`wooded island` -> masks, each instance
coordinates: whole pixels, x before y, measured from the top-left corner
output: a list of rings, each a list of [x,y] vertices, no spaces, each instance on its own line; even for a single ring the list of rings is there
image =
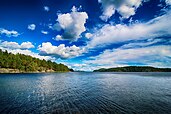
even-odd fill
[[[156,68],[148,66],[127,66],[125,67],[108,68],[108,69],[103,68],[96,70],[93,71],[96,72],[171,72],[171,68]]]

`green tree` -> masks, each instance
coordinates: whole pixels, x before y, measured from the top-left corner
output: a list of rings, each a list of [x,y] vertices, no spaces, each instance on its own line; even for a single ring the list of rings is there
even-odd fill
[[[70,71],[68,67],[62,64],[58,64],[54,62],[43,60],[41,60],[37,58],[33,58],[33,57],[21,54],[16,54],[8,53],[7,51],[3,52],[0,48],[0,68],[6,68],[19,69],[21,71],[27,71],[25,72],[34,71],[45,71],[54,69],[52,70],[57,71],[62,71],[67,72],[65,71]]]

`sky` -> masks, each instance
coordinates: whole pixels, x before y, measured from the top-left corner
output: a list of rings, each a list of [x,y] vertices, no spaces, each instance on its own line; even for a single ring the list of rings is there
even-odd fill
[[[165,67],[171,68],[171,0],[0,0],[0,48],[4,51],[6,50],[14,54],[19,53],[32,56],[37,58],[54,61],[55,62],[64,64],[75,70],[91,71],[95,69],[102,68],[129,66],[142,66]]]

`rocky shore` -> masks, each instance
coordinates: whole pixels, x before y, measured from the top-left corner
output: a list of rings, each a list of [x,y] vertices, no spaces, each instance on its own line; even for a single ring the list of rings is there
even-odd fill
[[[51,72],[55,72],[55,71],[51,69],[42,71],[32,71],[26,72],[28,71],[23,71],[16,69],[4,68],[0,68],[0,73],[42,73]]]

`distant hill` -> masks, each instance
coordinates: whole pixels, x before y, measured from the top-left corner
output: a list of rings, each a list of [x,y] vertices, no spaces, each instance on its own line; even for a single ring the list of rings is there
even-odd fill
[[[92,71],[95,72],[171,72],[171,68],[157,68],[146,66],[126,66],[128,67],[123,67],[109,68],[107,69],[103,68],[96,70]]]
[[[66,65],[62,64],[58,64],[54,62],[44,60],[40,60],[40,59],[25,55],[21,54],[16,54],[8,53],[7,51],[3,52],[0,48],[0,73],[12,73],[29,72],[67,72],[71,70],[72,72],[73,70],[68,68]]]

